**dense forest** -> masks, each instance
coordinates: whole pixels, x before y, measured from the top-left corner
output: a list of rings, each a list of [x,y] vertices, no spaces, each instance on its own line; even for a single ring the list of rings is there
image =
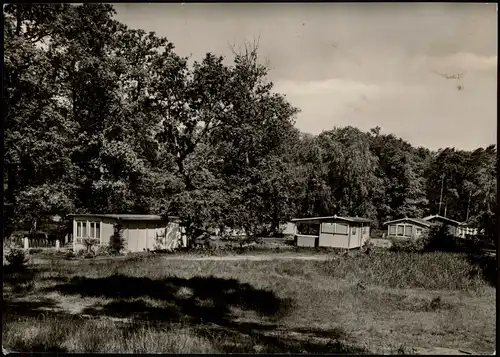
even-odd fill
[[[258,57],[258,46],[249,43],[233,50],[233,58],[224,58],[210,53],[194,62],[177,54],[173,43],[152,33],[130,28],[115,20],[113,6],[104,4],[16,4],[4,6],[3,122],[4,126],[4,218],[10,231],[48,214],[64,215],[71,212],[144,213],[180,216],[187,227],[215,226],[224,227],[242,227],[252,234],[296,216],[347,215],[373,218],[375,226],[393,218],[441,213],[455,220],[481,224],[491,236],[496,236],[497,156],[495,145],[471,151],[445,148],[435,152],[409,143],[376,127],[367,132],[351,127],[335,127],[318,135],[302,134],[293,125],[299,111],[280,94],[273,91],[273,84],[267,79],[268,69]]]

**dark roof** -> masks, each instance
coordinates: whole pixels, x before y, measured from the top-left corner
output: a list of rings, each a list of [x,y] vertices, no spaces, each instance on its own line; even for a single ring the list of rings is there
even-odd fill
[[[416,223],[422,225],[427,226],[431,226],[431,222],[428,221],[424,219],[419,218],[415,218],[403,217],[405,218],[401,218],[394,220],[386,222],[383,224],[386,225],[391,223],[395,223],[403,221],[408,221]]]
[[[70,214],[69,217],[90,217],[109,218],[118,220],[129,221],[153,221],[174,220],[179,218],[175,216],[168,216],[168,219],[166,219],[161,216],[157,215],[135,214]]]
[[[462,225],[462,223],[449,218],[438,215],[432,215],[424,218],[424,220],[428,221],[434,219],[447,221],[454,224],[458,225]]]
[[[341,220],[350,222],[363,223],[368,223],[372,222],[372,220],[364,218],[356,217],[343,217],[334,215],[334,216],[313,217],[305,218],[295,218],[290,221],[293,222],[299,222],[312,221],[333,220]]]

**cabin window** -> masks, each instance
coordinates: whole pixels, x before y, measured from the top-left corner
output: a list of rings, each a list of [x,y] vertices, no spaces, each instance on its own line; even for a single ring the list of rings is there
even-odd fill
[[[87,221],[78,221],[76,222],[77,228],[76,236],[79,237],[87,237]]]
[[[87,238],[87,237],[100,239],[100,222],[77,221],[76,223],[77,227],[76,232],[76,237],[81,238]]]
[[[410,225],[406,225],[405,228],[405,236],[412,236],[413,230],[412,228],[414,228]]]
[[[366,226],[362,228],[362,232],[363,234],[367,234],[367,227]]]
[[[100,238],[100,222],[89,222],[90,227],[89,234],[88,236],[92,238]]]
[[[329,233],[333,234],[335,232],[335,228],[334,223],[323,223],[322,226],[322,233]]]
[[[416,235],[418,236],[422,234],[422,229],[420,228],[416,228]]]
[[[396,225],[393,225],[389,226],[389,234],[392,235],[396,235]]]
[[[336,231],[334,231],[338,234],[343,234],[347,235],[348,233],[348,225],[343,223],[336,223]]]
[[[352,227],[351,232],[351,234],[355,235],[356,233],[356,227]]]
[[[87,222],[81,222],[82,226],[82,237],[87,237]]]
[[[303,235],[312,235],[319,236],[320,224],[305,223],[301,223],[297,225],[297,233]]]
[[[76,235],[77,237],[81,237],[82,236],[81,231],[82,233],[82,222],[76,222],[77,226],[77,230]]]
[[[403,236],[404,234],[404,226],[402,225],[398,225],[397,228],[397,235],[399,236]]]

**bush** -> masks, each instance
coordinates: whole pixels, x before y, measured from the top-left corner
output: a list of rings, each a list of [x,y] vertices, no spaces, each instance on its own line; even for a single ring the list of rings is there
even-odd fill
[[[369,255],[373,252],[375,246],[374,245],[373,243],[369,238],[363,245],[361,248],[361,251],[366,254]]]
[[[427,244],[427,238],[424,237],[420,238],[413,239],[401,238],[392,238],[391,241],[392,244],[390,249],[393,251],[402,252],[412,252],[412,253],[425,251]]]
[[[109,250],[110,254],[119,254],[124,250],[125,246],[125,242],[123,236],[123,227],[119,223],[114,225],[114,232],[110,239]]]
[[[86,249],[87,253],[89,253],[93,254],[97,248],[98,242],[96,239],[87,238],[83,240],[83,243]]]
[[[25,267],[29,260],[25,253],[22,249],[10,249],[5,256],[6,261],[7,261],[12,268],[21,269]]]
[[[69,252],[65,253],[65,259],[70,259],[75,258],[75,254],[71,251],[67,251]]]
[[[78,249],[75,255],[77,257],[83,257],[87,253],[85,250],[81,249],[79,251]]]
[[[89,252],[85,252],[83,255],[83,258],[86,259],[91,259],[95,257],[95,255],[94,254]]]
[[[425,238],[426,242],[425,251],[434,251],[453,252],[459,250],[459,244],[456,237],[448,233],[448,228],[445,224],[444,226],[433,227]]]
[[[113,250],[108,246],[99,246],[96,251],[95,254],[97,256],[108,256],[114,254]]]
[[[40,248],[31,248],[33,249],[29,249],[29,253],[30,255],[35,254],[41,253],[44,250]]]

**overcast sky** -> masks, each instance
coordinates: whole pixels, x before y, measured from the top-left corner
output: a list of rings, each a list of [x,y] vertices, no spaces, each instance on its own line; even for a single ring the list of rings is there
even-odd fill
[[[496,4],[434,3],[421,4],[415,3],[394,4],[374,3],[305,3],[277,4],[255,3],[227,4],[124,3],[115,5],[117,19],[130,27],[153,31],[173,42],[179,55],[192,55],[194,59],[201,59],[206,52],[230,55],[229,43],[240,44],[260,37],[260,56],[268,59],[271,67],[270,80],[274,81],[276,90],[285,94],[290,102],[301,109],[295,126],[302,131],[316,134],[337,126],[353,125],[364,131],[379,125],[384,133],[393,133],[416,146],[425,146],[433,149],[450,146],[463,149],[471,149],[496,143],[497,123],[496,105],[497,89],[497,21]],[[464,72],[463,79],[444,79],[439,73],[451,75]]]

